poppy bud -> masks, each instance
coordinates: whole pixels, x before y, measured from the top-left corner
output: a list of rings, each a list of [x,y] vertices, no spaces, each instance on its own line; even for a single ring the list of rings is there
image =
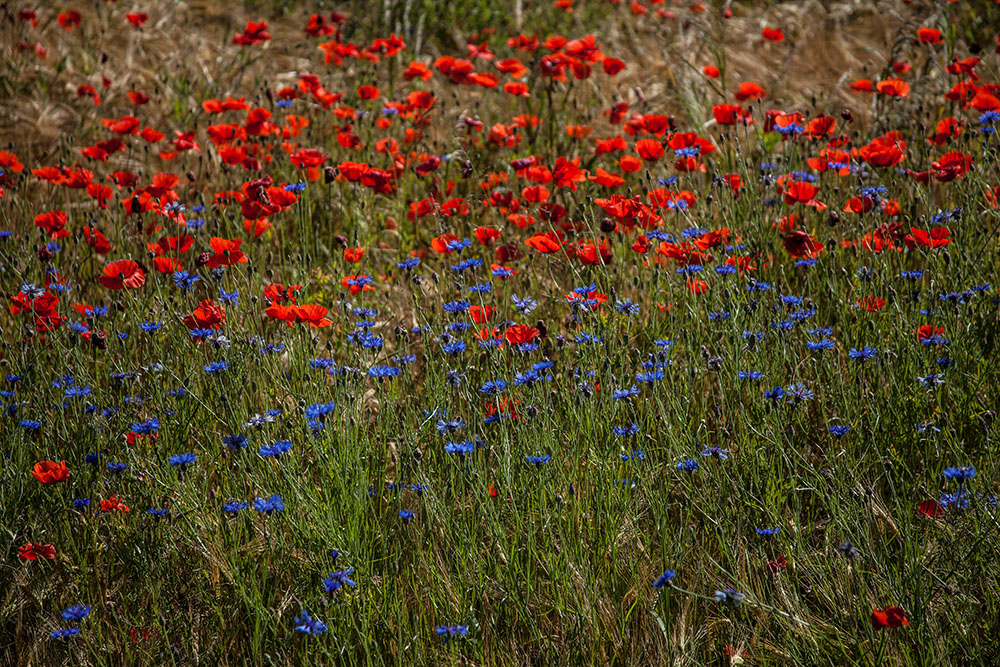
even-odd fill
[[[329,184],[333,183],[336,179],[336,171],[334,167],[330,166],[326,166],[324,169],[324,180],[325,184]]]
[[[203,266],[207,264],[211,260],[212,254],[205,252],[199,254],[196,258],[195,262],[197,266]]]
[[[846,108],[842,110],[841,115],[845,122],[852,123],[854,119],[851,111]]]
[[[471,161],[466,160],[462,167],[462,177],[466,179],[471,177],[474,172],[474,167]]]
[[[616,227],[616,223],[609,218],[603,218],[600,224],[600,230],[605,233],[610,233],[614,231]]]
[[[335,242],[340,246],[345,247],[348,245],[348,240],[345,236],[341,235],[336,235],[334,238]]]
[[[195,174],[191,171],[189,171],[185,174],[190,182],[195,182],[196,178]]]
[[[830,226],[834,226],[838,224],[840,220],[839,215],[835,212],[831,211],[828,215],[827,221]]]
[[[90,341],[93,346],[94,347],[101,350],[106,350],[107,346],[106,338],[106,334],[102,331],[96,331],[91,334]]]
[[[142,210],[141,205],[137,197],[138,196],[133,195],[130,205],[130,209],[131,213],[135,214],[139,214]]]
[[[47,245],[42,245],[44,246],[39,247],[36,253],[37,258],[41,262],[46,262],[54,257],[54,253],[50,250]]]

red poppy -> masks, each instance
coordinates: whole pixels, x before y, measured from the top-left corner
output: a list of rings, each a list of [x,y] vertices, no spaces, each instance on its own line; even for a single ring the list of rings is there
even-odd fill
[[[192,313],[184,317],[183,322],[190,329],[218,329],[225,321],[226,314],[223,306],[215,304],[212,300],[204,300],[199,305]]]
[[[765,27],[762,31],[762,37],[766,40],[774,42],[781,42],[785,40],[785,37],[783,33],[780,29],[767,28]]]
[[[75,9],[62,12],[57,17],[58,24],[67,31],[72,30],[81,23],[82,17],[79,11]]]
[[[910,90],[910,84],[901,79],[895,79],[891,78],[880,81],[876,84],[876,91],[880,94],[891,97],[908,97]]]
[[[357,263],[361,261],[365,254],[365,250],[362,246],[357,248],[344,248],[344,258],[347,263]]]
[[[517,324],[506,329],[504,336],[508,343],[512,345],[518,345],[532,342],[541,335],[539,329],[523,324]]]
[[[237,263],[247,263],[248,259],[239,249],[242,243],[242,238],[229,239],[229,240],[218,237],[211,237],[210,244],[213,250],[216,254],[209,258],[206,265],[210,269],[222,266],[231,266]]]
[[[789,255],[795,258],[815,258],[819,256],[824,249],[824,245],[813,236],[802,230],[796,230],[787,235],[781,237],[785,248]]]
[[[324,316],[328,313],[328,308],[317,304],[303,304],[305,305],[295,307],[295,311],[298,321],[306,323],[309,326],[315,328],[322,328],[330,325],[333,322]]]
[[[244,46],[258,44],[262,44],[271,39],[270,35],[267,31],[268,27],[266,21],[262,21],[258,22],[248,21],[245,30],[241,33],[235,36],[231,43]]]
[[[939,518],[943,516],[945,511],[938,501],[931,499],[921,502],[918,506],[919,513],[929,518]]]
[[[871,622],[873,627],[880,630],[886,628],[897,628],[910,625],[904,610],[897,606],[889,606],[882,609],[873,609],[871,617]]]
[[[125,15],[129,23],[138,28],[141,28],[148,19],[148,15],[144,13],[129,13]]]
[[[135,261],[125,259],[112,262],[105,265],[103,275],[98,277],[99,283],[110,290],[135,289],[140,287],[145,283],[146,274]]]
[[[751,99],[759,99],[764,97],[766,93],[763,87],[754,82],[741,82],[738,89],[735,94],[735,98],[739,101],[745,101]]]
[[[867,296],[856,302],[857,307],[868,312],[876,312],[882,309],[886,304],[885,300],[879,297]]]
[[[635,147],[636,151],[642,159],[648,162],[654,162],[664,155],[664,147],[660,142],[653,139],[642,139],[636,142]]]
[[[927,324],[919,327],[916,332],[918,341],[922,343],[937,336],[943,336],[945,333],[945,329],[940,327],[936,327],[933,325]]]
[[[475,323],[480,324],[487,322],[491,318],[494,311],[493,307],[489,305],[471,305],[468,310],[470,316]]]
[[[938,44],[942,42],[943,38],[941,30],[928,27],[920,27],[917,31],[917,35],[919,43],[934,44]]]
[[[563,243],[558,232],[552,231],[537,234],[525,240],[525,244],[538,251],[547,254],[553,253],[557,251],[562,247]]]
[[[130,509],[118,496],[113,495],[107,499],[100,500],[99,506],[102,512],[109,512],[116,511],[124,513],[128,513]]]
[[[69,478],[70,472],[64,460],[59,463],[49,460],[44,460],[35,464],[31,472],[37,480],[43,484],[54,484],[62,482]]]
[[[906,236],[905,240],[910,247],[919,246],[925,247],[933,249],[945,246],[951,243],[953,240],[950,236],[950,230],[943,227],[937,227],[930,230],[922,230],[911,227],[911,234]]]
[[[34,561],[40,558],[49,559],[54,559],[56,555],[56,551],[54,546],[50,544],[43,544],[31,542],[23,545],[18,550],[19,558],[23,561]]]

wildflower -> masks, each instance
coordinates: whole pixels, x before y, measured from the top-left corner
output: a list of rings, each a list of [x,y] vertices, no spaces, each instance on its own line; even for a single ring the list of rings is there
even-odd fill
[[[260,498],[255,498],[253,505],[256,511],[269,514],[278,511],[284,510],[284,504],[280,495],[275,494],[266,499]]]
[[[718,460],[727,460],[728,458],[729,450],[721,448],[717,446],[710,446],[701,452],[701,456],[706,457],[712,457]]]
[[[716,590],[714,594],[715,601],[720,602],[728,602],[737,608],[746,598],[746,595],[732,588],[726,588],[722,590]]]
[[[222,510],[227,513],[234,514],[248,507],[248,503],[235,500],[232,500],[223,505]]]
[[[652,584],[653,588],[658,589],[662,588],[668,585],[672,580],[676,574],[673,570],[665,570]]]
[[[755,530],[758,535],[764,537],[772,537],[776,535],[780,532],[780,527],[776,527],[772,528],[764,527],[766,528],[756,528]]]
[[[325,633],[328,629],[327,625],[318,619],[313,619],[310,615],[307,610],[303,609],[300,613],[294,620],[296,630],[301,633],[311,635],[317,635]]]
[[[676,464],[677,469],[684,472],[691,473],[699,468],[700,464],[696,459],[691,458],[687,458],[680,461]]]
[[[535,455],[533,456],[526,456],[525,459],[528,463],[532,464],[538,467],[549,462],[552,456],[548,455],[543,455],[539,456]]]
[[[37,480],[43,484],[54,484],[62,482],[69,478],[70,472],[64,460],[59,463],[48,460],[44,460],[35,464],[32,470],[32,474]]]
[[[264,445],[258,450],[260,456],[264,458],[276,458],[290,451],[292,446],[292,442],[288,440],[278,440],[273,443]]]
[[[401,520],[405,523],[407,523],[413,518],[414,512],[411,510],[401,509],[403,510],[399,510],[398,514]]]
[[[70,621],[77,622],[81,621],[89,615],[91,608],[89,605],[77,604],[69,607],[63,611],[61,615],[63,619]]]
[[[451,625],[449,626],[435,626],[435,631],[437,635],[442,637],[445,642],[461,636],[467,636],[468,632],[468,625]]]
[[[223,359],[219,361],[210,363],[204,366],[204,371],[211,375],[217,375],[229,368],[229,363]]]
[[[169,461],[170,465],[178,468],[178,473],[181,474],[186,471],[187,466],[197,461],[197,456],[192,453],[183,453],[181,454],[175,454],[170,456]]]
[[[55,630],[50,634],[50,638],[55,639],[65,639],[76,636],[80,633],[80,627],[71,627],[69,628]]]
[[[327,578],[323,580],[325,590],[327,593],[334,592],[345,586],[353,588],[358,584],[350,578],[354,571],[353,567],[344,570],[340,570],[330,573]]]
[[[831,434],[838,438],[840,438],[847,434],[850,430],[850,426],[842,425],[833,425],[828,428],[828,430]]]
[[[882,609],[873,609],[871,616],[871,623],[874,628],[880,630],[886,628],[896,628],[909,626],[909,621],[903,609],[897,606],[889,606]]]
[[[964,484],[966,481],[975,477],[977,472],[975,466],[964,466],[960,467],[949,467],[944,470],[942,475],[949,480],[956,480],[960,484]]]

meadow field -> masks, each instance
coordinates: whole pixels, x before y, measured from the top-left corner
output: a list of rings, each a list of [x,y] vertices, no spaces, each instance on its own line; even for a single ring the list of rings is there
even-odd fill
[[[1000,138],[1000,3],[989,0],[846,0],[790,2],[695,0],[382,0],[378,2],[14,0],[0,4],[0,524],[0,665],[994,665],[1000,663],[1000,546],[997,412],[1000,408]]]

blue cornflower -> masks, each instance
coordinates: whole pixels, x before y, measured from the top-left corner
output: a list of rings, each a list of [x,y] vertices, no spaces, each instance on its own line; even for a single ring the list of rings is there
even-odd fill
[[[393,366],[377,365],[370,368],[367,373],[369,377],[371,377],[382,380],[391,378],[399,375],[402,371],[402,369]]]
[[[279,440],[272,443],[261,446],[258,451],[261,457],[268,458],[276,458],[285,453],[290,452],[293,443],[289,440]]]
[[[220,301],[231,303],[235,305],[239,305],[239,294],[238,290],[234,290],[231,292],[227,292],[222,288],[220,286],[219,293],[219,297]]]
[[[964,466],[960,467],[948,467],[943,472],[943,476],[949,480],[956,480],[959,484],[963,484],[967,481],[975,477],[977,472],[975,466]]]
[[[160,425],[158,418],[152,418],[148,420],[131,425],[132,431],[140,435],[146,435],[158,432]]]
[[[475,451],[476,447],[475,443],[469,440],[458,442],[449,442],[444,447],[444,452],[452,454],[458,454],[460,458]]]
[[[307,610],[303,609],[300,613],[294,620],[295,624],[295,628],[298,632],[310,635],[317,635],[325,633],[328,629],[327,625],[318,619],[313,619],[310,615]]]
[[[776,386],[769,390],[764,392],[764,398],[774,401],[777,401],[781,399],[785,396],[785,392],[780,386]]]
[[[175,283],[180,289],[185,290],[192,288],[196,282],[200,281],[200,277],[196,274],[192,275],[186,269],[181,271],[178,271],[172,274],[172,278]]]
[[[77,622],[81,621],[89,615],[91,608],[89,605],[79,604],[75,604],[64,610],[61,615],[63,619],[70,621]]]
[[[551,460],[551,456],[546,454],[541,456],[533,455],[526,456],[525,459],[527,462],[536,466],[540,466],[547,463]]]
[[[164,325],[160,322],[144,322],[140,324],[141,331],[148,333],[152,333],[160,330]]]
[[[169,458],[169,462],[171,466],[178,467],[178,472],[182,473],[186,470],[187,466],[197,461],[197,455],[191,453],[172,454]]]
[[[516,309],[522,314],[527,314],[533,311],[537,306],[537,301],[530,297],[519,299],[516,294],[512,296],[512,300]]]
[[[232,500],[223,505],[222,510],[227,513],[234,514],[248,507],[248,503],[236,500]]]
[[[70,627],[72,628],[59,629],[55,630],[50,634],[50,638],[55,639],[64,639],[72,637],[77,635],[81,632],[79,627]]]
[[[700,467],[699,462],[695,459],[691,458],[687,458],[677,462],[676,466],[678,470],[684,472],[691,473]]]
[[[839,425],[835,424],[830,426],[828,430],[834,437],[840,438],[847,434],[850,430],[850,426],[843,425]]]
[[[349,577],[354,573],[354,568],[352,567],[345,570],[340,570],[329,573],[328,578],[323,580],[325,590],[327,593],[334,592],[345,586],[353,588],[358,584]]]
[[[651,384],[658,380],[662,380],[665,376],[662,368],[657,368],[656,370],[643,373],[636,374],[636,381],[641,383],[643,382]]]
[[[219,360],[221,361],[213,362],[204,366],[204,371],[212,375],[216,375],[221,373],[229,368],[229,363],[224,360]]]
[[[719,460],[728,460],[729,449],[723,449],[717,446],[706,447],[701,453],[701,456],[706,457],[713,457]]]
[[[652,584],[653,588],[658,589],[662,588],[668,585],[676,575],[675,571],[669,570],[665,570]]]
[[[468,633],[468,625],[451,625],[449,626],[435,626],[435,632],[444,639],[445,642],[460,636],[466,636]]]
[[[245,447],[249,444],[247,437],[241,434],[231,434],[223,438],[223,443],[232,450],[238,450]]]
[[[763,373],[759,371],[746,371],[740,370],[737,374],[737,378],[744,380],[749,380],[754,381],[759,379],[763,377]]]
[[[876,357],[878,353],[877,349],[867,345],[866,345],[861,349],[851,348],[848,353],[848,355],[852,360],[863,361]]]
[[[152,507],[147,510],[147,513],[157,518],[163,518],[165,517],[170,513],[168,508],[157,509]]]
[[[615,303],[615,309],[622,313],[628,315],[634,315],[639,314],[640,308],[638,304],[633,302],[630,298],[626,298],[624,301],[620,300]]]
[[[90,505],[90,498],[78,498],[73,500],[73,504],[75,508],[81,509]]]
[[[503,392],[507,385],[506,381],[502,380],[491,380],[483,384],[480,388],[480,392],[490,396],[495,396]]]
[[[284,505],[281,496],[277,494],[273,494],[268,499],[256,498],[253,504],[256,511],[263,513],[271,513],[275,511],[280,511],[284,510]]]
[[[122,473],[130,467],[126,463],[122,462],[109,462],[106,466],[108,471],[114,473]]]
[[[835,342],[828,338],[824,338],[819,341],[807,341],[806,344],[808,350],[813,351],[823,351],[833,349],[835,346]]]
[[[729,602],[735,607],[737,606],[746,599],[745,594],[739,592],[732,588],[726,588],[722,590],[716,590],[714,594],[714,599],[718,602]]]
[[[756,528],[755,530],[758,535],[764,537],[772,537],[776,535],[780,532],[780,527],[769,528],[768,526],[763,528]]]
[[[401,520],[405,523],[409,522],[413,517],[414,513],[412,510],[402,509],[398,513]]]
[[[797,383],[788,386],[786,389],[789,401],[795,403],[814,399],[814,392],[801,383]]]
[[[640,431],[639,426],[634,423],[627,426],[613,426],[612,431],[615,435],[624,437],[625,436],[632,436],[637,435]]]
[[[445,420],[439,419],[436,426],[437,430],[442,434],[455,432],[465,427],[466,423],[463,419],[459,418],[452,420]]]
[[[612,394],[612,400],[626,400],[639,395],[639,391],[636,385],[632,385],[631,388],[614,390]]]

